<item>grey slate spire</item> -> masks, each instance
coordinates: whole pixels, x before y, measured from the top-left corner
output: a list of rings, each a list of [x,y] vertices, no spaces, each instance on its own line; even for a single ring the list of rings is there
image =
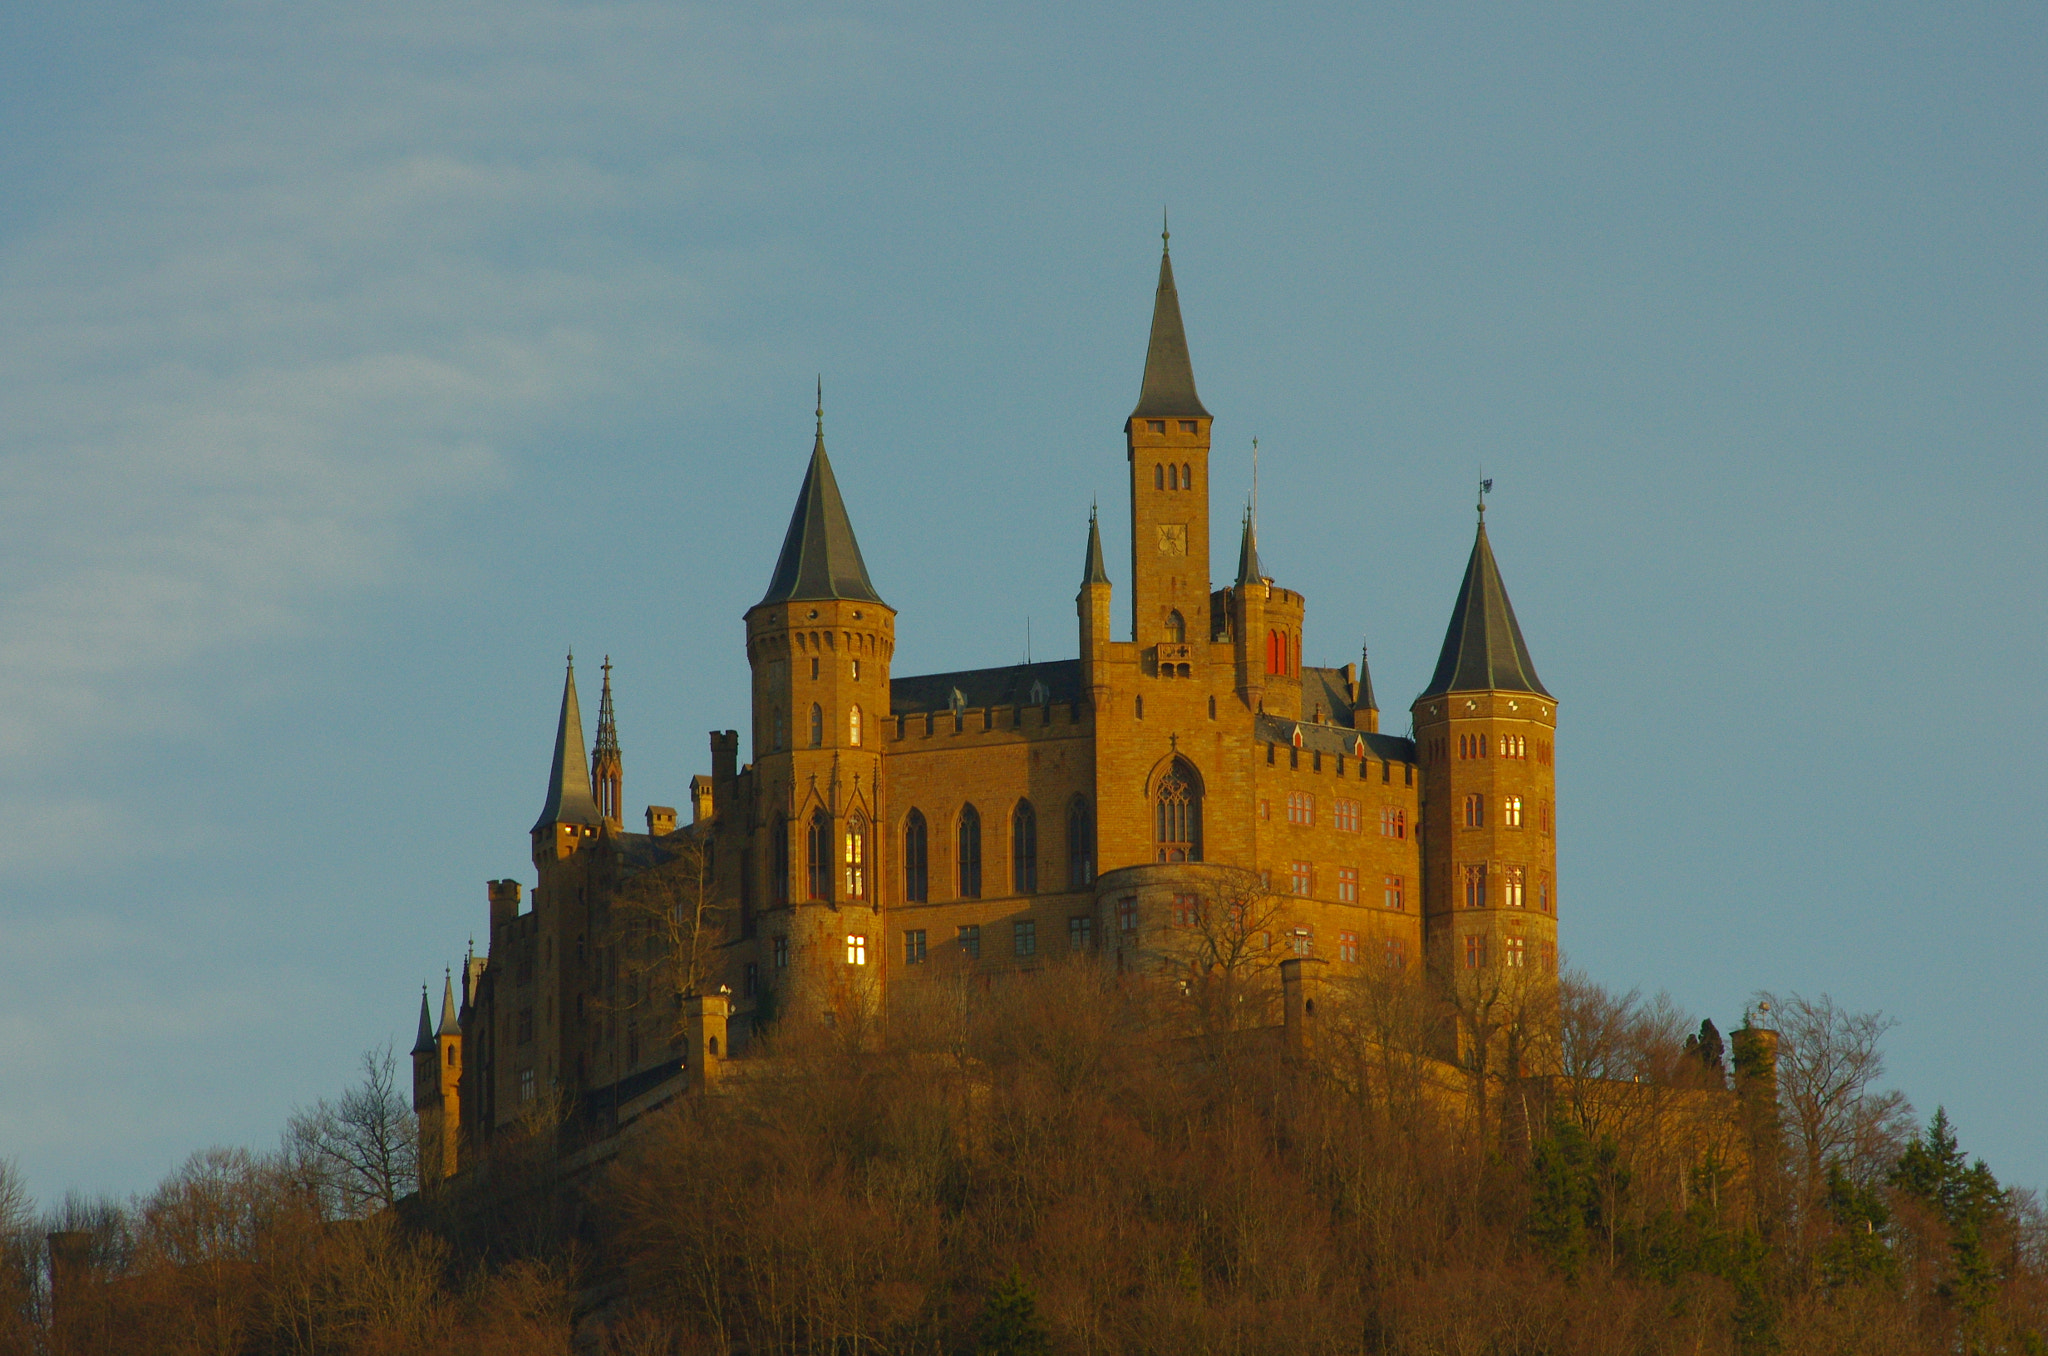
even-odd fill
[[[440,1036],[455,1036],[460,1034],[460,1030],[451,976],[444,971],[444,995],[440,1021],[436,1034]]]
[[[1084,585],[1102,584],[1107,585],[1110,581],[1106,573],[1095,508],[1091,504],[1088,539],[1084,569]]]
[[[1255,521],[1248,506],[1243,517],[1239,564],[1236,585],[1243,586],[1262,582],[1264,577],[1257,549]]]
[[[826,453],[822,429],[822,393],[820,384],[817,429],[813,452],[772,578],[760,605],[790,601],[842,599],[883,603],[869,578]]]
[[[595,826],[603,820],[592,793],[571,654],[567,670],[546,802],[530,833],[537,833],[551,825],[559,823]]]
[[[414,1055],[435,1053],[435,1043],[428,1002],[427,988],[423,983],[418,1031],[415,1044],[410,1053]]]
[[[1140,398],[1130,418],[1173,416],[1188,417],[1210,417],[1197,394],[1170,258],[1170,233],[1163,229],[1161,262]]]
[[[1362,641],[1357,684],[1357,696],[1354,703],[1355,707],[1378,710],[1369,669],[1369,648]]]
[[[1434,674],[1421,696],[1427,697],[1455,691],[1510,690],[1550,696],[1539,680],[1503,584],[1485,529],[1482,505],[1475,542]]]

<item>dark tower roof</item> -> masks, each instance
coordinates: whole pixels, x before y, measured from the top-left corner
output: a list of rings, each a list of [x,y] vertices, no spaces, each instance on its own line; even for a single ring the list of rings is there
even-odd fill
[[[1097,584],[1108,585],[1110,581],[1106,573],[1095,508],[1091,506],[1088,538],[1084,568],[1084,586]]]
[[[1162,231],[1162,255],[1140,398],[1130,418],[1173,416],[1210,417],[1197,393],[1167,244],[1170,236]]]
[[[616,760],[621,752],[618,742],[609,677],[611,666],[607,655],[602,666],[603,677],[602,682],[600,711],[593,750],[593,766],[607,754]]]
[[[460,1034],[460,1030],[451,976],[444,973],[444,996],[440,1022],[436,1034],[440,1036],[456,1036]]]
[[[546,802],[531,831],[537,833],[553,824],[562,823],[595,826],[603,821],[592,792],[571,655],[567,672]]]
[[[872,602],[886,606],[871,583],[827,456],[822,430],[822,403],[820,398],[817,432],[812,456],[771,582],[761,604],[806,600],[846,599]]]
[[[415,1044],[411,1051],[414,1055],[434,1053],[436,1047],[430,1015],[426,986],[423,983],[418,1031]]]
[[[1240,557],[1236,584],[1240,586],[1261,582],[1263,578],[1262,568],[1257,549],[1255,524],[1250,509],[1246,509],[1242,522]]]
[[[1362,643],[1357,683],[1357,697],[1354,704],[1356,708],[1378,710],[1369,669],[1369,648]]]
[[[1427,697],[1454,691],[1505,690],[1550,695],[1539,680],[1503,584],[1486,532],[1482,510],[1475,542],[1433,677],[1420,696]]]

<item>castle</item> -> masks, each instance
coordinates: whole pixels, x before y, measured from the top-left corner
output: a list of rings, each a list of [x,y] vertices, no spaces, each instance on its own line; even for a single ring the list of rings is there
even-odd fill
[[[488,947],[447,984],[437,1025],[423,1000],[413,1056],[424,1182],[443,1176],[543,1105],[603,1126],[711,1077],[775,1014],[876,1009],[919,986],[1024,971],[1074,953],[1133,968],[1228,899],[1277,901],[1253,914],[1251,945],[1345,967],[1448,976],[1556,971],[1555,701],[1537,677],[1488,541],[1483,513],[1434,673],[1411,707],[1413,738],[1384,734],[1366,659],[1334,669],[1303,663],[1307,599],[1263,574],[1252,514],[1242,518],[1235,579],[1218,589],[1209,582],[1211,416],[1198,396],[1170,260],[1163,248],[1140,395],[1123,426],[1130,477],[1129,638],[1114,636],[1112,583],[1091,513],[1077,597],[1079,658],[904,677],[891,672],[897,617],[869,576],[826,451],[822,420],[767,592],[744,614],[753,701],[748,763],[735,730],[711,733],[711,775],[692,778],[688,824],[666,807],[648,807],[644,832],[627,830],[608,660],[594,745],[587,751],[571,661],[543,808],[530,833],[538,884],[524,913],[518,882],[490,881]]]

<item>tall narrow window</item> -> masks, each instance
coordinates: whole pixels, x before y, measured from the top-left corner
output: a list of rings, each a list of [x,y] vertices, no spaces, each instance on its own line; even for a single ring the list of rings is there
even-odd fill
[[[1501,886],[1502,906],[1510,908],[1525,908],[1525,868],[1521,866],[1504,866],[1502,870],[1502,882]]]
[[[787,713],[779,707],[775,707],[772,713],[771,751],[779,751],[787,747],[788,735],[788,722]]]
[[[979,898],[981,894],[981,820],[976,808],[969,804],[961,812],[958,824],[958,849],[959,895],[964,898]]]
[[[1093,883],[1094,846],[1093,826],[1087,800],[1077,795],[1069,804],[1067,815],[1068,881],[1069,889],[1083,889]]]
[[[807,897],[812,900],[827,901],[831,899],[831,891],[833,859],[830,817],[823,808],[818,808],[810,820],[807,835]]]
[[[1464,939],[1464,950],[1465,968],[1469,970],[1478,970],[1486,964],[1486,943],[1484,937],[1476,934],[1469,934]]]
[[[771,869],[771,902],[776,905],[787,905],[790,901],[790,873],[791,855],[790,822],[786,815],[781,815],[776,818],[773,834],[773,846],[774,858]]]
[[[1405,893],[1404,878],[1397,875],[1388,875],[1383,878],[1383,905],[1390,910],[1405,910]]]
[[[1182,614],[1177,610],[1173,610],[1168,615],[1165,626],[1166,638],[1171,643],[1178,644],[1185,642],[1185,621]]]
[[[904,931],[905,951],[905,963],[909,965],[924,964],[927,958],[926,929],[915,929]]]
[[[1155,464],[1155,489],[1159,489],[1163,490],[1165,487],[1165,476],[1163,464]]]
[[[1483,864],[1474,864],[1463,867],[1464,893],[1464,907],[1474,909],[1487,907],[1487,867]]]
[[[1156,860],[1160,862],[1201,861],[1201,784],[1195,769],[1184,759],[1176,757],[1158,787],[1155,800],[1155,826]]]
[[[814,703],[811,708],[810,717],[810,747],[821,747],[824,740],[824,719],[822,707]]]
[[[1484,826],[1484,796],[1479,793],[1471,793],[1464,798],[1464,825],[1469,828],[1479,828]]]
[[[1034,894],[1037,886],[1037,832],[1035,811],[1028,800],[1020,800],[1013,811],[1011,849],[1014,894]]]
[[[1182,488],[1177,467],[1168,463],[1168,489],[1175,490]]]
[[[858,747],[862,744],[862,710],[857,704],[849,708],[849,746]]]
[[[905,821],[903,869],[905,902],[925,902],[928,898],[928,825],[920,810],[913,809]]]
[[[1192,479],[1191,464],[1183,463],[1181,469],[1181,488],[1186,489],[1192,489]]]
[[[1519,829],[1522,825],[1523,802],[1521,796],[1503,796],[1500,805],[1502,823],[1504,827]]]
[[[849,901],[864,901],[867,897],[867,855],[866,851],[867,823],[863,816],[856,814],[849,819],[844,838],[843,853],[845,896]]]

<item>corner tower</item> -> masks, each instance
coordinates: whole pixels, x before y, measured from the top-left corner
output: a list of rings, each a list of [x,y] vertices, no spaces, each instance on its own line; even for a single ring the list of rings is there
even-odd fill
[[[571,653],[568,660],[546,802],[530,832],[535,864],[569,858],[595,836],[604,818],[592,793]]]
[[[795,994],[839,1000],[839,987],[878,972],[883,946],[873,911],[879,907],[880,850],[889,838],[875,827],[887,823],[882,780],[883,727],[889,713],[895,613],[880,597],[870,580],[827,455],[819,401],[814,447],[774,572],[764,597],[746,615],[747,648],[752,675],[755,772],[760,823],[766,837],[763,928],[778,946],[775,984],[791,984]],[[864,938],[860,965],[875,964],[865,975],[848,975],[856,966],[832,964],[849,937]],[[836,916],[857,908],[855,918]]]
[[[1161,258],[1141,393],[1125,427],[1130,477],[1133,642],[1141,647],[1209,638],[1209,462],[1212,419],[1197,394],[1170,257],[1170,233],[1163,230]]]
[[[1434,674],[1411,708],[1425,786],[1422,806],[1425,934],[1431,966],[1447,979],[1490,987],[1495,980],[1554,975],[1557,957],[1554,744],[1557,703],[1539,679],[1505,590],[1486,531],[1482,498],[1476,537]]]

